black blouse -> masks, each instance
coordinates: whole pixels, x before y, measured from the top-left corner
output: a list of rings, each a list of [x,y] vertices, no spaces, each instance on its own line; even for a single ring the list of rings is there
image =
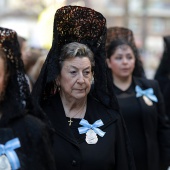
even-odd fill
[[[72,170],[76,169],[87,170],[123,170],[130,170],[134,169],[133,159],[131,153],[128,149],[129,149],[129,141],[127,140],[122,120],[119,113],[111,109],[106,108],[100,103],[90,95],[88,96],[86,113],[84,119],[88,121],[91,125],[96,121],[101,119],[104,125],[98,128],[105,132],[104,138],[97,135],[98,139],[98,143],[90,145],[86,141],[86,134],[79,134],[78,130],[80,119],[73,119],[72,125],[70,127],[68,121],[70,119],[65,116],[64,110],[59,94],[51,97],[49,101],[44,103],[44,110],[47,114],[52,124],[54,129],[53,144],[53,150],[55,155],[56,165],[57,169],[62,170]]]
[[[136,169],[138,170],[142,170],[147,169],[146,151],[146,143],[143,125],[142,118],[142,114],[141,110],[140,105],[137,98],[136,99],[135,86],[133,82],[128,89],[124,91],[120,89],[114,85],[114,89],[117,97],[120,108],[121,111],[125,121],[129,135],[134,155],[134,157],[136,165]]]
[[[79,118],[72,118],[72,122],[73,121],[71,125],[72,126],[69,126],[73,134],[77,141],[78,142],[81,136],[80,135],[78,131],[78,127],[80,127],[79,122],[80,124],[81,119]],[[68,117],[66,117],[69,122],[70,118]]]

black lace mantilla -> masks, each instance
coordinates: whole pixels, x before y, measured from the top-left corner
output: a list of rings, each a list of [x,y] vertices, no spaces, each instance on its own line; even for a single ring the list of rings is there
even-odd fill
[[[56,78],[59,74],[59,57],[61,48],[67,43],[76,42],[82,43],[87,45],[91,49],[94,54],[95,63],[94,72],[94,85],[90,94],[108,108],[114,109],[115,110],[119,110],[117,100],[114,93],[113,86],[112,76],[110,71],[106,65],[106,54],[105,47],[107,31],[106,24],[106,20],[104,16],[100,13],[92,9],[84,7],[76,6],[64,6],[56,11],[54,20],[53,35],[53,39],[52,46],[48,54],[38,79],[33,88],[32,94],[34,99],[34,104],[35,102],[41,111],[41,105],[51,96],[55,94],[54,82]],[[128,137],[126,132],[126,141],[128,151],[128,155],[131,155],[129,147]],[[132,163],[131,156],[129,156],[129,161],[131,165]],[[126,128],[123,121],[124,130],[126,131]]]
[[[24,109],[26,109],[30,103],[29,99],[30,95],[29,89],[26,78],[25,78],[23,62],[22,63],[19,44],[17,38],[17,33],[13,30],[5,28],[0,27],[0,49],[5,53],[7,60],[7,66],[10,74],[7,86],[5,91],[5,95],[4,100],[1,104],[1,112],[5,112],[6,117],[14,117],[17,115],[22,113]]]
[[[106,62],[105,45],[107,28],[106,27],[106,20],[104,16],[100,13],[92,9],[84,7],[78,6],[64,6],[56,11],[54,20],[53,33],[53,39],[52,46],[45,62],[42,69],[39,77],[33,89],[33,95],[36,102],[41,103],[41,99],[45,99],[54,94],[55,89],[55,85],[54,81],[59,73],[59,56],[61,48],[66,44],[72,42],[77,42],[85,44],[93,51],[95,60],[94,77],[94,89],[93,93],[97,99],[101,101],[104,104],[109,107],[113,107],[113,108],[118,110],[117,101],[114,96],[111,92],[112,86],[112,80],[110,80],[108,74],[111,72],[107,72]],[[109,86],[109,81],[111,82]]]
[[[126,40],[128,44],[129,43],[133,50],[134,54],[136,58],[134,72],[133,70],[133,75],[139,77],[145,77],[145,75],[143,67],[140,56],[139,52],[136,45],[134,36],[132,30],[131,30],[128,28],[120,27],[116,26],[114,27],[109,27],[107,30],[106,48],[107,51],[110,46],[110,45],[113,41]]]

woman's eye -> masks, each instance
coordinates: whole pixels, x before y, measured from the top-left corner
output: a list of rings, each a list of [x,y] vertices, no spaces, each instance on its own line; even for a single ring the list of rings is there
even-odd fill
[[[89,71],[85,71],[84,74],[87,75],[91,72]]]
[[[83,75],[87,77],[91,75],[92,71],[91,73],[91,70],[87,70],[83,72]]]
[[[130,59],[128,60],[132,59],[132,57],[130,54],[128,57],[127,55],[127,59]]]
[[[76,74],[76,71],[70,71],[71,74],[74,75]]]
[[[123,58],[119,56],[114,59],[118,60],[121,60]]]

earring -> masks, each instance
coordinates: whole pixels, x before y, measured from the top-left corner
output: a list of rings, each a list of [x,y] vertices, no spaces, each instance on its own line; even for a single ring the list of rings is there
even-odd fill
[[[94,84],[94,77],[92,76],[91,84]]]
[[[60,92],[61,88],[60,86],[57,86],[57,91]]]
[[[60,92],[60,88],[61,90],[60,85],[57,85],[55,82],[54,87],[54,93],[59,92]]]
[[[60,92],[61,88],[58,78],[55,80],[55,85],[54,83],[55,87],[56,92]]]

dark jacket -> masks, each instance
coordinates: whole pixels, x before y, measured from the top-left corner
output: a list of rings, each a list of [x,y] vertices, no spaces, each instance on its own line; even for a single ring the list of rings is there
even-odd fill
[[[170,124],[165,113],[164,103],[163,99],[162,94],[159,88],[158,82],[154,80],[149,80],[147,79],[134,77],[134,79],[135,85],[139,85],[144,91],[144,89],[153,88],[154,92],[158,99],[158,103],[154,102],[152,106],[148,106],[144,101],[142,97],[139,97],[139,101],[141,108],[142,112],[143,124],[144,131],[147,147],[147,154],[148,166],[150,170],[156,170],[160,169],[158,167],[165,170],[170,164]]]
[[[128,141],[125,140],[125,131],[120,114],[115,111],[107,109],[97,101],[91,97],[88,97],[86,114],[84,119],[88,120],[89,124],[93,124],[96,120],[101,119],[104,124],[100,129],[107,133],[102,137],[98,136],[98,143],[90,145],[86,143],[85,138],[85,134],[82,134],[78,140],[74,137],[72,132],[68,124],[64,111],[60,97],[57,95],[52,97],[49,101],[44,103],[43,106],[44,111],[46,112],[54,128],[54,148],[55,154],[56,166],[58,170],[114,170],[128,170],[133,169],[133,157],[129,156],[127,151],[129,148]]]
[[[156,79],[159,83],[160,88],[163,95],[164,100],[165,104],[166,113],[169,119],[170,119],[170,103],[169,105],[170,101],[170,81],[169,77],[165,76],[159,76],[161,77],[157,77]]]
[[[18,156],[21,167],[19,170],[55,170],[55,166],[51,148],[48,132],[48,130],[45,124],[43,123],[38,119],[30,115],[19,115],[16,117],[12,118],[7,121],[5,121],[6,119],[2,116],[1,120],[0,121],[0,144],[4,145],[9,141],[15,138],[18,138],[20,142],[21,146],[21,147],[17,148],[14,150]]]
[[[19,168],[21,170],[55,170],[54,158],[52,152],[48,131],[46,125],[36,118],[28,114],[36,115],[34,111],[37,106],[33,106],[28,85],[25,75],[23,62],[21,58],[21,54],[16,31],[9,29],[0,27],[0,43],[1,59],[3,59],[5,67],[0,69],[4,71],[5,80],[4,78],[1,83],[0,106],[0,116],[2,116],[0,119],[0,157],[0,163],[1,169],[7,169],[7,165],[11,167],[14,170]],[[6,165],[6,168],[2,168],[2,167]],[[15,167],[12,166],[18,165]]]

